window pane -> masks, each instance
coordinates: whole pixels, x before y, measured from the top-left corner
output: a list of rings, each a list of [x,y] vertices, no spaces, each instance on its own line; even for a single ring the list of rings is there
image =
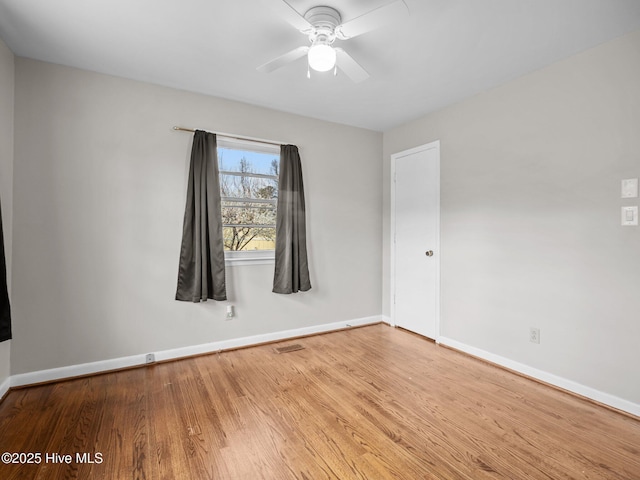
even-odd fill
[[[221,197],[271,199],[277,199],[277,193],[278,183],[276,179],[257,177],[253,177],[249,175],[229,175],[222,173],[220,175]]]
[[[221,171],[242,172],[278,176],[278,170],[279,156],[272,154],[242,150],[238,150],[218,147],[218,151],[219,167]]]
[[[240,250],[244,251],[255,250],[271,250],[275,249],[275,228],[239,227],[223,226],[224,249],[228,251],[231,250],[236,251]]]
[[[223,226],[231,225],[262,226],[262,225],[271,227],[275,226],[276,220],[276,210],[272,205],[266,204],[243,203],[238,205],[233,205],[228,203],[222,205],[222,218]]]

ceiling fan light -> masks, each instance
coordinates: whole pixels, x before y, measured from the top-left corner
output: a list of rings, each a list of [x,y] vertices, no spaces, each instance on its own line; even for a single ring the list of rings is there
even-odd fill
[[[308,54],[308,62],[310,67],[316,71],[323,72],[331,70],[336,64],[336,52],[330,45],[322,44],[311,45]]]

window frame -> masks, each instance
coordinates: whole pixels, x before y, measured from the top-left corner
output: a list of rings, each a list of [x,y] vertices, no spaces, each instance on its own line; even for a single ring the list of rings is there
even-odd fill
[[[225,266],[255,265],[275,264],[275,249],[269,250],[224,250],[225,262]],[[276,156],[280,163],[280,145],[262,142],[258,140],[248,140],[217,135],[217,148],[230,149],[260,153],[272,154]],[[224,171],[219,168],[219,176],[228,175],[242,176],[240,172]],[[277,181],[279,176],[268,175],[264,174],[253,174],[249,176],[260,178],[271,178]],[[236,197],[221,197],[222,201],[233,199]],[[277,199],[274,204],[277,209]],[[219,161],[219,152],[216,153]],[[255,203],[263,203],[259,201]]]

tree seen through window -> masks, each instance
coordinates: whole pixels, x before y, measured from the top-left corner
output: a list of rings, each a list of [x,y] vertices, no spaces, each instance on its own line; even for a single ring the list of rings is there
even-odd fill
[[[276,207],[278,191],[279,155],[252,151],[218,147],[222,209],[224,247],[226,251],[273,250],[275,246]]]

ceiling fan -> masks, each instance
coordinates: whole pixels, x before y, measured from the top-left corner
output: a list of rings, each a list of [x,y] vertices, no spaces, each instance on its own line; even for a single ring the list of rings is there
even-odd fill
[[[335,75],[339,67],[353,82],[358,83],[366,80],[369,76],[366,70],[353,59],[346,51],[341,48],[332,46],[335,40],[347,40],[375,29],[407,13],[408,10],[404,0],[396,0],[353,19],[343,23],[339,11],[329,6],[317,6],[310,9],[302,16],[284,0],[272,0],[270,4],[286,21],[308,37],[310,45],[296,48],[258,67],[258,71],[269,73],[306,55],[308,59],[308,65],[307,76],[310,77],[311,69],[322,72],[333,70]]]

